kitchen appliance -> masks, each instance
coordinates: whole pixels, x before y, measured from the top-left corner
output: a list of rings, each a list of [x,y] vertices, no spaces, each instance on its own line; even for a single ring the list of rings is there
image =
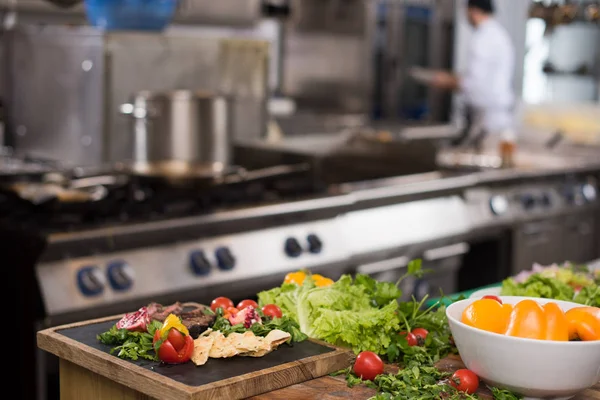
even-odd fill
[[[134,137],[134,153],[131,167],[132,173],[142,176],[159,177],[174,179],[189,177],[207,178],[222,174],[232,167],[231,163],[233,140],[233,104],[231,99],[221,94],[211,92],[178,90],[170,92],[140,92],[133,97],[132,102],[121,105],[121,112],[131,117],[131,133]]]
[[[393,135],[388,132],[359,127],[354,129],[349,129],[336,133],[316,133],[292,136],[268,140],[238,141],[235,147],[242,163],[257,168],[270,164],[284,164],[302,162],[310,164],[320,180],[328,184],[336,184],[395,176],[417,174],[437,170],[435,155],[439,145],[439,140],[428,138],[405,139],[398,135]]]

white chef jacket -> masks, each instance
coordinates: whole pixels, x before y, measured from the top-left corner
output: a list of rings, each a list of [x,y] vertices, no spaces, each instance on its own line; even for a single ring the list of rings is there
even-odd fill
[[[514,129],[514,111],[515,95],[513,89],[513,78],[515,66],[515,59],[514,48],[508,33],[500,23],[492,18],[490,18],[476,28],[470,42],[469,56],[467,68],[460,81],[460,88],[466,104],[481,113],[481,122],[485,130],[490,134],[495,134]]]

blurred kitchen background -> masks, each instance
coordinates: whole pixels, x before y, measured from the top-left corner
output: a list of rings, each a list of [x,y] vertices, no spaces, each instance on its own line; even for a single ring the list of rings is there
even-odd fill
[[[405,297],[439,296],[494,283],[538,263],[587,262],[600,258],[600,211],[597,194],[600,171],[600,2],[497,0],[497,17],[510,33],[518,58],[514,89],[519,93],[517,145],[512,168],[507,168],[496,148],[476,153],[448,146],[464,126],[460,97],[425,87],[410,78],[411,67],[464,70],[469,33],[462,0],[0,0],[0,145],[0,241],[9,282],[15,282],[23,334],[20,376],[25,379],[23,398],[57,399],[57,360],[35,348],[35,331],[46,327],[130,311],[150,302],[209,301],[218,295],[240,300],[280,283],[285,273],[305,267],[335,278],[344,273],[364,273],[393,282],[406,271],[407,262],[420,257],[431,274],[402,282]]]

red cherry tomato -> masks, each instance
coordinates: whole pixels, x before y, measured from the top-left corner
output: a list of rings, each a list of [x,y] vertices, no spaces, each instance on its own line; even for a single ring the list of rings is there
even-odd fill
[[[406,337],[408,344],[410,347],[418,345],[418,340],[416,335],[411,332],[410,333],[404,332],[400,332],[399,334]]]
[[[213,312],[215,312],[217,308],[223,308],[221,309],[226,310],[230,307],[234,307],[232,300],[226,297],[217,297],[211,302],[211,306],[210,307]]]
[[[476,392],[479,387],[479,379],[477,375],[472,371],[467,369],[460,369],[455,372],[450,379],[450,385],[454,387],[458,390],[467,394],[472,394]]]
[[[268,304],[262,307],[262,311],[264,315],[273,318],[281,318],[283,314],[282,311],[277,305],[273,304]]]
[[[376,377],[384,372],[384,364],[382,360],[376,353],[368,351],[363,351],[358,355],[354,364],[353,371],[357,376],[365,380],[374,380]]]
[[[497,296],[493,295],[486,295],[481,298],[485,299],[489,299],[498,301],[501,304],[503,304],[502,300]]]
[[[169,364],[177,364],[184,363],[190,360],[192,354],[194,349],[194,339],[189,335],[185,335],[173,328],[169,332],[167,338],[160,346],[157,351],[158,358],[163,362]],[[160,330],[156,330],[153,341],[155,343],[160,340]],[[172,343],[170,340],[171,337],[175,339]],[[182,346],[178,348],[175,346]],[[178,333],[173,333],[174,331]]]
[[[426,329],[422,328],[416,328],[414,329],[410,332],[418,338],[418,339],[425,340],[429,332]]]
[[[256,309],[260,308],[259,307],[257,302],[253,300],[249,299],[247,299],[240,302],[239,302],[236,308],[239,310],[242,310],[248,307],[252,307]]]

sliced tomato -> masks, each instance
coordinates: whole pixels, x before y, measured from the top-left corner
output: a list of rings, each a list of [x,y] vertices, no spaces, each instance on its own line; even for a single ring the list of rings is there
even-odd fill
[[[180,351],[185,345],[186,339],[186,335],[182,334],[179,330],[175,329],[170,329],[170,330],[167,337],[167,341],[171,343],[175,349],[175,350]]]
[[[175,329],[172,329],[169,333],[169,335],[165,341],[161,344],[157,352],[158,358],[163,362],[169,364],[177,364],[184,363],[190,360],[194,347],[194,341],[192,337],[188,335],[182,336],[184,339],[183,346],[178,349],[175,346],[168,338]],[[155,342],[157,337],[155,333]]]

